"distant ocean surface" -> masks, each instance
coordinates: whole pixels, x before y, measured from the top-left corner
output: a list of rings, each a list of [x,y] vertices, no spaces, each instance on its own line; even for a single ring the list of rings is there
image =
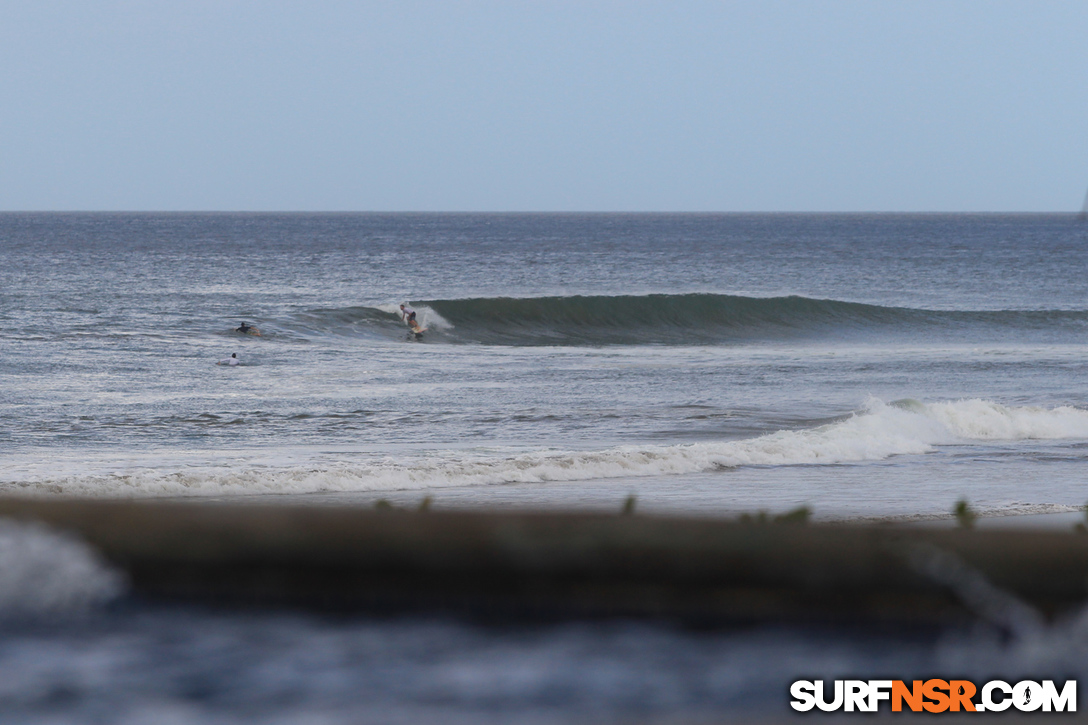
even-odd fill
[[[437,506],[617,507],[632,492],[644,510],[717,514],[808,505],[818,518],[922,517],[946,514],[960,497],[990,514],[1070,510],[1088,499],[1080,467],[1088,453],[1088,227],[1071,215],[326,214],[71,214],[0,214],[0,490],[24,494],[116,497],[322,495],[338,500],[434,498]],[[409,340],[397,306],[409,301],[428,330],[421,341]],[[244,321],[260,328],[259,338],[233,332]],[[213,364],[234,352],[243,363],[236,368]]]
[[[39,496],[188,498],[413,506],[429,495],[435,508],[618,510],[632,493],[641,512],[718,516],[808,506],[817,520],[920,520],[946,517],[960,498],[985,516],[1075,511],[1088,500],[1088,226],[1072,215],[425,214],[90,214],[0,213],[0,493]],[[1082,672],[1088,626],[1079,624],[1009,648],[999,640],[882,641],[779,630],[699,635],[651,625],[611,623],[493,631],[447,622],[344,620],[147,608],[101,613],[86,624],[7,625],[4,611],[42,608],[31,585],[12,585],[16,569],[35,582],[53,569],[78,592],[106,592],[112,579],[42,532],[0,529],[0,673],[0,714],[56,722],[648,722],[659,716],[715,719],[728,712],[785,712],[785,682],[804,674]],[[397,307],[408,301],[428,331],[411,340]],[[243,321],[260,328],[260,337],[234,332]],[[240,366],[215,365],[235,352]]]

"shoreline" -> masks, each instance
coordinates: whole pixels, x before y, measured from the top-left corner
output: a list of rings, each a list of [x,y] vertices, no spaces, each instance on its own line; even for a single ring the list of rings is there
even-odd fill
[[[507,500],[483,505],[475,496],[463,501],[456,495],[461,489],[407,489],[387,491],[262,494],[188,497],[175,496],[105,499],[85,499],[95,500],[244,505],[339,507],[364,510],[387,503],[398,510],[415,511],[425,500],[431,510],[447,512],[539,513],[604,515],[622,512],[625,502],[623,486],[617,486],[612,497],[565,503],[531,498],[523,502]],[[974,511],[976,528],[1035,528],[1072,531],[1077,523],[1088,523],[1087,507],[1062,504],[1022,504],[1007,509],[985,508]],[[887,514],[826,514],[805,504],[811,511],[810,523],[822,525],[888,525],[914,527],[955,528],[960,525],[952,512],[934,512]],[[636,495],[637,513],[653,516],[734,522],[746,515],[757,515],[762,511],[771,516],[786,513],[789,508],[780,506],[752,509],[729,509],[717,508],[704,512],[693,506],[664,506],[652,501],[649,505]],[[35,500],[85,500],[77,497],[43,498]],[[476,487],[469,487],[470,494],[478,494]]]

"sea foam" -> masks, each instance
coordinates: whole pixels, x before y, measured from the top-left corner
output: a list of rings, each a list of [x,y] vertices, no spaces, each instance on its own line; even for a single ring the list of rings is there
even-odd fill
[[[417,313],[417,319],[423,327],[431,329],[447,330],[453,327],[449,322],[432,307],[426,304],[416,304],[411,306]],[[374,308],[388,315],[393,315],[399,318],[402,315],[399,304],[388,303],[379,305]]]
[[[41,524],[0,519],[0,619],[78,613],[113,599],[123,591],[125,583],[122,575],[110,567],[95,551],[71,535],[53,530]]]
[[[890,404],[871,398],[862,409],[836,422],[806,429],[782,430],[756,438],[665,446],[633,445],[593,451],[539,451],[506,456],[451,453],[408,463],[396,458],[311,462],[271,466],[235,465],[188,467],[177,471],[145,468],[99,475],[72,475],[59,478],[5,481],[0,488],[26,494],[100,496],[186,496],[385,491],[510,483],[566,482],[623,477],[677,475],[750,466],[831,465],[883,460],[895,456],[926,454],[942,446],[993,441],[1088,439],[1088,411],[1067,406],[1052,408],[1007,406],[980,399],[930,403],[904,399]]]

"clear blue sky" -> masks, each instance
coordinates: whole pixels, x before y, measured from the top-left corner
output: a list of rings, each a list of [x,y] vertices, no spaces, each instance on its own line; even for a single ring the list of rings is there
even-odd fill
[[[0,0],[0,210],[871,211],[1072,211],[1080,208],[1088,182],[1088,2],[982,0],[764,0],[747,2],[443,1],[340,2],[189,0],[183,2]]]

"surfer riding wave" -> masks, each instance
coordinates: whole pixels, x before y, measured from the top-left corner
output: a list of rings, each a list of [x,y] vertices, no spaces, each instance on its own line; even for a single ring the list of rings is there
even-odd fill
[[[406,302],[399,306],[402,318],[412,332],[418,339],[426,329],[419,324],[416,311]]]

